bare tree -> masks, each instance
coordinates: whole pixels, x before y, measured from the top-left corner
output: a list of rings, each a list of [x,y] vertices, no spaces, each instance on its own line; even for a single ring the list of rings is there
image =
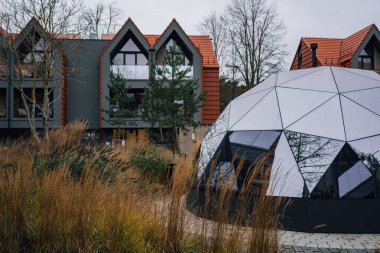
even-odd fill
[[[96,37],[98,39],[102,35],[100,34],[105,33],[109,34],[115,31],[115,27],[119,25],[117,22],[122,18],[122,13],[121,9],[117,8],[115,2],[104,3],[103,1],[98,1],[94,7],[88,8],[84,11],[83,15],[84,27],[86,28],[88,37],[92,38]]]
[[[272,74],[277,72],[282,69],[284,61],[285,51],[285,45],[282,41],[284,35],[285,29],[281,21],[275,8],[266,0],[233,0],[231,4],[227,6],[226,12],[224,16],[226,39],[226,51],[228,52],[227,63],[239,76],[239,80],[249,87],[255,86],[263,81]]]
[[[226,40],[227,36],[225,29],[226,29],[224,21],[222,16],[218,15],[214,12],[204,17],[200,23],[197,28],[200,33],[209,35],[211,39],[214,50],[217,56],[218,62],[220,66],[220,73],[223,74],[225,69],[226,51],[225,52],[226,46]]]
[[[59,90],[60,85],[58,79],[54,79],[57,70],[54,67],[55,60],[64,57],[62,39],[69,35],[75,37],[72,33],[77,30],[77,24],[83,5],[82,0],[69,0],[65,1],[49,0],[0,0],[0,24],[4,30],[3,35],[5,39],[7,53],[8,67],[14,69],[14,76],[7,78],[10,83],[20,94],[23,105],[24,115],[27,119],[32,136],[38,138],[36,127],[36,115],[42,118],[42,122],[45,138],[48,138],[49,120],[52,111],[51,109],[53,105],[60,97]],[[31,87],[25,88],[25,80],[26,76],[31,82]],[[37,96],[37,92],[42,88],[42,93]],[[42,82],[42,87],[37,84]],[[18,41],[20,37],[22,41]],[[52,95],[54,92],[56,96]]]

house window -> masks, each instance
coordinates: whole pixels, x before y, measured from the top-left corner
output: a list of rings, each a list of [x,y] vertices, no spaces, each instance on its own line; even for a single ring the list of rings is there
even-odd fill
[[[6,89],[4,88],[0,88],[0,118],[6,118]]]
[[[14,117],[17,118],[26,118],[27,116],[27,110],[26,110],[21,96],[21,92],[19,90],[15,89],[14,90]],[[43,102],[44,94],[43,88],[36,88],[35,91],[36,100],[36,104],[41,107],[42,107]],[[31,99],[32,97],[32,89],[30,88],[24,88],[23,90],[27,98]],[[35,114],[35,118],[42,118],[42,114],[41,110],[36,107]],[[54,97],[54,91],[51,89],[49,89],[49,101],[53,101]],[[49,106],[49,118],[53,118],[53,106]],[[32,107],[32,103],[28,102],[28,108],[31,113]]]
[[[111,104],[110,103],[111,111],[112,111],[110,116],[111,118],[115,118],[116,117],[113,112],[118,111],[116,110],[123,109],[121,110],[127,109],[127,111],[125,115],[120,115],[119,113],[119,117],[124,118],[133,118],[141,116],[140,111],[140,107],[144,98],[145,89],[137,88],[129,88],[124,90],[129,98],[127,103],[121,104],[117,104],[113,103],[113,99],[114,95],[113,96],[112,90],[110,90]]]
[[[143,101],[145,93],[145,89],[144,89],[133,88],[128,90],[128,96],[130,96],[131,100],[131,104],[130,102],[129,107],[132,112],[134,116],[140,116],[140,107]]]
[[[43,79],[46,75],[51,79],[53,72],[53,65],[54,59],[52,55],[48,53],[47,48],[47,42],[42,38],[36,40],[35,45],[29,45],[35,42],[29,43],[28,44],[28,40],[19,47],[19,57],[18,64],[15,65],[15,74],[17,78],[34,78]],[[51,66],[47,69],[48,73],[46,73],[47,66]],[[29,40],[33,40],[36,38],[29,38]],[[36,37],[39,35],[33,35]]]
[[[172,61],[174,57],[181,57],[182,59],[181,65],[184,66],[191,66],[192,64],[191,60],[188,60],[192,57],[190,55],[186,55],[183,48],[176,40],[172,39],[170,39],[166,44],[166,45],[159,50],[158,51],[156,55],[156,64],[159,65],[164,65],[165,58],[166,52],[167,54],[170,48],[170,47],[175,46],[179,49],[179,52],[174,54],[168,55],[170,57]]]
[[[373,57],[368,55],[364,49],[359,56],[358,59],[358,68],[361,69],[370,70],[374,70],[374,64]]]
[[[4,47],[0,47],[0,78],[6,78],[8,74],[7,61],[7,53],[5,48]]]
[[[112,60],[112,64],[115,65],[146,65],[148,64],[148,60],[147,58],[141,51],[133,41],[132,39],[129,39],[126,43],[114,57]]]

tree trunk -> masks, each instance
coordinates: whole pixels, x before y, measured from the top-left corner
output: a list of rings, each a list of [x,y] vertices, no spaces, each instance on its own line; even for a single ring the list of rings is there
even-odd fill
[[[161,127],[159,127],[160,136],[161,140],[161,143],[165,142],[164,141],[163,131]]]

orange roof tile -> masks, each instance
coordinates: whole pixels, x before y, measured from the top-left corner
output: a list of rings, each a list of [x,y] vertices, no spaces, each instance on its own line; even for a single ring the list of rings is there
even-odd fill
[[[317,53],[317,57],[321,64],[324,65],[340,65],[340,52],[342,43],[342,39],[317,38],[302,38],[305,43],[309,46],[309,48],[312,43],[317,43],[318,45]]]
[[[344,60],[348,58],[352,58],[353,54],[357,51],[358,48],[369,32],[373,26],[377,27],[373,24],[344,39],[342,47],[342,60]]]

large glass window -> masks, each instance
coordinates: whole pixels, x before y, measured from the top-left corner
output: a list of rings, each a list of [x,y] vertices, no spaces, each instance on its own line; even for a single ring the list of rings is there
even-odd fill
[[[5,118],[6,116],[6,89],[4,88],[0,88],[0,118]]]
[[[133,89],[129,88],[125,90],[129,98],[124,104],[114,104],[111,102],[111,107],[113,111],[120,110],[125,110],[125,114],[123,115],[118,115],[119,117],[124,118],[128,118],[139,117],[140,115],[140,105],[141,105],[144,98],[144,95],[145,89],[131,88]],[[112,102],[113,100],[113,95],[111,90],[110,92],[111,100]],[[115,117],[111,112],[111,118]]]
[[[126,43],[114,57],[113,56],[112,63],[114,65],[146,65],[148,64],[148,60],[144,53],[140,50],[132,39],[129,39]]]
[[[46,40],[42,38],[37,34],[26,37],[28,38],[19,46],[18,50],[19,54],[18,56],[18,60],[14,68],[16,78],[34,78],[43,79],[47,77],[51,78],[53,74],[53,67],[54,57],[49,51]]]
[[[20,91],[16,89],[14,89],[14,117],[17,118],[26,118],[27,116],[27,111],[24,105]],[[43,88],[36,88],[35,90],[36,104],[41,107],[42,107],[44,96]],[[32,99],[32,89],[30,88],[24,88],[23,90],[27,98]],[[42,114],[41,110],[36,107],[35,114],[35,118],[42,118]],[[54,93],[52,89],[49,89],[49,101],[53,101],[54,97]],[[53,106],[49,106],[49,117],[53,119]],[[31,113],[32,107],[32,103],[28,102],[28,108]]]

